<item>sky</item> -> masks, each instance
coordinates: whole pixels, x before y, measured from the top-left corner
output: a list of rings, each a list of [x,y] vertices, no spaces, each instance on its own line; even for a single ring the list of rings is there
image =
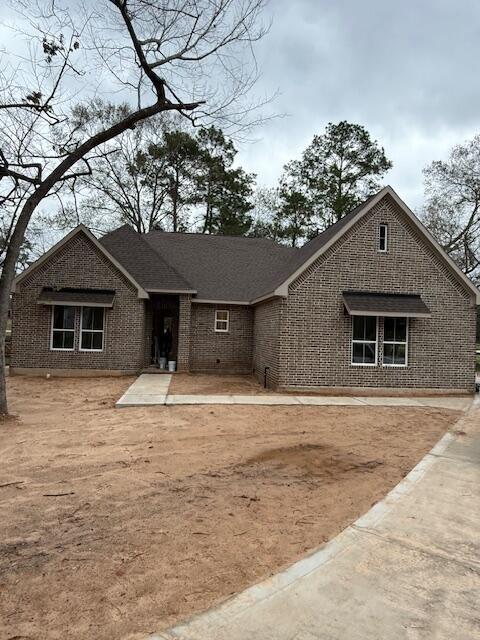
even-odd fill
[[[274,17],[270,31],[255,49],[262,76],[257,88],[270,94],[278,90],[280,94],[271,106],[273,110],[286,116],[265,124],[253,134],[257,142],[241,145],[239,160],[247,170],[257,172],[259,184],[274,185],[285,162],[299,156],[315,134],[322,132],[328,122],[350,121],[363,125],[384,148],[394,167],[384,178],[414,210],[420,209],[423,198],[423,168],[433,160],[446,159],[450,148],[480,132],[480,83],[479,76],[480,42],[480,3],[476,0],[361,0],[271,0],[269,11]]]
[[[278,94],[266,110],[279,116],[252,131],[249,142],[239,142],[238,162],[247,170],[256,173],[259,185],[274,186],[286,161],[299,157],[314,135],[322,132],[328,123],[345,120],[363,125],[384,148],[394,167],[384,178],[414,210],[419,211],[423,200],[423,168],[435,159],[446,159],[450,148],[480,133],[480,84],[478,64],[480,57],[480,2],[476,0],[326,0],[270,0],[264,18],[272,21],[270,32],[254,47],[260,75],[255,91],[258,96]],[[13,20],[12,3],[0,3],[0,61],[2,47],[15,49],[26,45],[17,34],[2,27],[2,22]]]

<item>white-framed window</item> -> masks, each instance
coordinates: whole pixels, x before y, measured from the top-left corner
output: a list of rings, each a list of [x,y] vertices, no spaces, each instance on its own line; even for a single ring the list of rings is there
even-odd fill
[[[351,365],[376,366],[377,362],[378,330],[378,318],[375,316],[352,316],[352,356]]]
[[[215,310],[215,324],[214,328],[216,332],[229,332],[229,310]]]
[[[71,306],[53,305],[52,310],[51,339],[50,346],[51,350],[74,351],[75,331],[75,307]]]
[[[383,359],[383,365],[391,367],[406,367],[408,362],[408,318],[402,317],[384,317],[384,324]]]
[[[388,224],[382,222],[379,226],[378,249],[379,252],[386,253],[388,250]]]
[[[80,351],[103,351],[104,341],[104,307],[85,307],[81,307],[80,344]]]

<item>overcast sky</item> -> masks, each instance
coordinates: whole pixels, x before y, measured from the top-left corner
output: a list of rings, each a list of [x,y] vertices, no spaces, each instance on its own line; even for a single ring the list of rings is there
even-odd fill
[[[385,149],[394,166],[385,179],[413,209],[419,210],[423,199],[422,169],[434,159],[446,158],[451,145],[465,141],[480,131],[480,1],[471,0],[271,0],[265,15],[273,19],[271,30],[255,47],[261,77],[257,86],[258,95],[279,93],[270,109],[285,116],[266,123],[251,134],[257,141],[240,144],[239,163],[257,174],[259,185],[274,185],[285,162],[299,156],[315,134],[323,131],[327,123],[345,120],[364,125]],[[2,28],[1,22],[13,19],[12,7],[0,2],[0,46],[15,49],[21,44],[18,34]]]
[[[476,0],[362,0],[271,0],[270,9],[274,16],[271,31],[257,47],[257,58],[263,76],[258,87],[269,92],[279,89],[280,93],[273,108],[289,116],[265,125],[257,131],[255,144],[242,145],[240,160],[248,170],[257,172],[259,183],[273,184],[286,161],[298,156],[316,133],[321,133],[328,121],[337,122],[343,119],[364,125],[385,149],[394,166],[385,178],[412,208],[419,208],[423,197],[422,168],[432,160],[446,157],[451,146],[480,132],[480,2]]]

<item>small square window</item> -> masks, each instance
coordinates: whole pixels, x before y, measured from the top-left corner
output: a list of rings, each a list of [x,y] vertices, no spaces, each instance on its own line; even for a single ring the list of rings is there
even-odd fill
[[[215,315],[215,324],[214,328],[216,332],[229,332],[229,310],[216,310]]]
[[[387,252],[388,248],[388,225],[385,223],[381,223],[379,226],[378,251],[383,253]]]

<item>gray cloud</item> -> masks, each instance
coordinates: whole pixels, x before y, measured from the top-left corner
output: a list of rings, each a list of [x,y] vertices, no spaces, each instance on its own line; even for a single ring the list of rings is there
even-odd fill
[[[396,2],[389,0],[334,0],[273,0],[270,6],[274,19],[271,31],[258,46],[257,56],[262,75],[260,88],[268,92],[278,88],[281,94],[274,104],[274,109],[289,116],[267,124],[257,132],[258,141],[252,145],[243,145],[240,159],[247,168],[256,172],[261,183],[272,184],[281,171],[284,162],[299,155],[315,133],[321,132],[328,122],[344,119],[363,124],[384,147],[395,166],[386,178],[414,208],[422,202],[422,168],[433,159],[445,157],[451,145],[469,138],[480,129],[478,63],[480,35],[480,3],[470,0],[428,0]]]

